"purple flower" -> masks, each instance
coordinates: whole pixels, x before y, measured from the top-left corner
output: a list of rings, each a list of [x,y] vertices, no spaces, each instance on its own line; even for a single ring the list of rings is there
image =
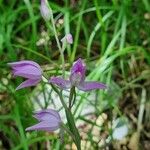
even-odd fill
[[[40,11],[43,18],[47,21],[49,21],[51,17],[52,13],[52,12],[49,6],[48,5],[48,4],[47,0],[41,0],[41,2]]]
[[[73,38],[71,34],[69,33],[70,34],[66,34],[61,40],[61,42],[67,42],[68,44],[72,44],[73,42]]]
[[[61,120],[60,116],[58,112],[52,109],[47,109],[39,111],[34,112],[34,113],[33,117],[37,119],[40,122],[30,127],[26,128],[26,131],[35,130],[50,131],[50,132],[53,131],[57,130],[60,126]]]
[[[16,89],[16,90],[27,87],[34,86],[40,82],[42,77],[42,70],[40,66],[35,62],[26,60],[22,61],[21,61],[9,63],[7,64],[12,67],[13,71],[12,70],[13,76],[18,76],[26,78],[28,80],[26,80],[19,85]]]
[[[85,81],[85,75],[86,67],[81,58],[79,58],[73,65],[71,69],[71,74],[69,80],[64,80],[63,78],[59,77],[51,77],[49,81],[49,83],[55,84],[61,88],[64,89],[68,89],[74,86],[78,88],[80,90],[84,91],[88,91],[96,89],[105,89],[106,87],[106,85],[102,83],[90,81],[89,82]]]

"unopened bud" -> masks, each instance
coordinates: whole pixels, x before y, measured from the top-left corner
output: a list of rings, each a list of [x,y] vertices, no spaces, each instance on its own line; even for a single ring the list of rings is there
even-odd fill
[[[62,42],[67,42],[68,44],[72,44],[73,42],[73,38],[71,34],[70,33],[66,35],[64,35],[66,36],[62,38],[61,41]]]
[[[50,9],[48,2],[46,1],[48,0],[41,0],[41,4],[40,9],[41,14],[44,19],[44,20],[49,21],[51,17],[52,13],[51,7]]]

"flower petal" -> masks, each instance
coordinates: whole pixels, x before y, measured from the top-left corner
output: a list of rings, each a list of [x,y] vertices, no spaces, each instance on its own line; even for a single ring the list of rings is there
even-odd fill
[[[74,74],[80,74],[81,76],[81,81],[79,82],[83,82],[85,79],[85,74],[86,68],[85,64],[84,64],[82,59],[80,57],[73,65],[71,69],[71,72],[70,79],[72,83],[72,76],[74,76]]]
[[[88,91],[96,89],[106,89],[107,88],[105,84],[97,82],[84,82],[76,87],[79,87],[77,88],[83,91]]]
[[[16,89],[17,90],[27,87],[34,86],[40,82],[39,78],[38,81],[36,78],[35,80],[31,79],[27,79],[27,80],[21,83]]]
[[[35,66],[35,67],[40,69],[41,71],[41,66],[40,68],[39,64],[36,63],[36,62],[28,60],[23,60],[21,61],[9,63],[7,64],[13,68],[16,67],[21,67],[26,65],[30,65]]]
[[[83,82],[81,73],[79,72],[80,73],[75,73],[70,75],[70,81],[72,86],[77,86],[81,83]]]
[[[51,83],[55,84],[61,88],[63,89],[67,89],[71,87],[71,84],[69,80],[66,80],[60,77],[51,77],[51,80],[50,78],[49,83]]]
[[[60,120],[61,119],[57,119],[54,115],[47,113],[43,113],[39,114],[36,114],[32,116],[37,119],[39,121],[46,121],[50,120],[55,122],[59,122]]]
[[[58,112],[52,109],[45,109],[43,110],[42,110],[34,112],[34,115],[33,116],[40,121],[49,120],[50,118],[50,120],[54,118],[56,118],[54,119],[60,121],[61,120],[60,116]]]
[[[32,79],[40,79],[42,75],[42,73],[39,69],[34,66],[30,65],[26,65],[21,67],[16,67],[14,71],[13,69],[13,72],[14,76],[19,76]]]
[[[60,124],[60,122],[52,121],[54,120],[51,120],[47,121],[43,121],[37,124],[30,127],[26,128],[26,131],[35,130],[50,131],[54,131],[58,129]]]

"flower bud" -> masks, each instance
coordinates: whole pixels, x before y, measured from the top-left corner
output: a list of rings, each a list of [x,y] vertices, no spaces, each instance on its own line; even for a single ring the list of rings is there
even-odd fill
[[[48,2],[46,1],[48,0],[41,0],[41,4],[40,9],[41,14],[45,21],[49,21],[51,17],[52,13],[51,7],[50,9]]]
[[[70,34],[66,34],[61,40],[61,42],[67,42],[67,44],[72,44],[73,42],[73,38],[71,34],[69,33]]]

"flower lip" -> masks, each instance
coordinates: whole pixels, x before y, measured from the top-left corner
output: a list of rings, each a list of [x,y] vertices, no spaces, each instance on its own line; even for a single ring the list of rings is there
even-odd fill
[[[78,86],[82,81],[82,76],[80,72],[76,72],[78,73],[71,74],[70,79],[70,83],[71,81],[72,86]]]

